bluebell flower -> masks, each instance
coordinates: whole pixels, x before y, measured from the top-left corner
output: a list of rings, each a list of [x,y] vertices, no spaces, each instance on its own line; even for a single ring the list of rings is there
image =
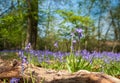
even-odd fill
[[[54,47],[58,47],[58,42],[55,42],[54,45]]]
[[[18,78],[12,78],[10,81],[10,83],[17,83],[21,80]]]
[[[22,63],[24,63],[28,64],[27,57],[25,55],[22,59]]]
[[[71,36],[74,36],[75,35],[73,31],[71,34]]]
[[[80,28],[75,30],[77,31],[75,32],[81,33],[84,31]]]
[[[74,45],[76,42],[76,40],[71,41],[73,42]]]
[[[25,47],[25,50],[30,50],[31,46],[31,43],[27,43],[29,44]]]
[[[82,32],[83,34],[83,30],[80,28],[78,29],[76,29],[76,31],[78,34],[78,35],[80,39],[83,35]]]
[[[19,57],[22,58],[24,57],[24,55],[23,51],[19,51],[18,54]]]

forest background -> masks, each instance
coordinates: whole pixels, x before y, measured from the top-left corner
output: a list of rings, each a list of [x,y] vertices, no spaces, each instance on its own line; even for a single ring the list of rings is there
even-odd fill
[[[79,50],[79,46],[82,49],[86,49],[90,51],[96,50],[97,51],[107,51],[120,52],[120,13],[120,0],[0,0],[0,50],[9,50],[22,49],[24,48],[26,44],[31,43],[33,49],[38,50],[62,51],[68,52],[70,51],[71,37],[71,33],[76,29],[81,28],[83,31],[83,36],[80,41],[76,38],[75,37],[76,43],[73,49]],[[55,42],[56,44],[57,42],[58,46],[59,47],[54,47]]]

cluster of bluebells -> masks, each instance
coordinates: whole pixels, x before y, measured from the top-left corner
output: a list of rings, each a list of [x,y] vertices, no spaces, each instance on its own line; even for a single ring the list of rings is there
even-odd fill
[[[120,61],[120,53],[108,52],[104,51],[102,52],[98,52],[94,51],[90,52],[86,50],[82,50],[81,52],[81,56],[82,55],[84,59],[89,60],[93,59],[91,58],[97,59],[101,59],[102,60],[107,64],[109,64],[111,62],[117,61],[116,62]]]
[[[83,58],[84,59],[88,61],[90,61],[94,58],[95,59],[101,59],[106,63],[108,63],[112,61],[120,61],[120,53],[106,52],[98,52],[94,51],[90,52],[86,50],[81,50],[79,53],[78,51],[74,52],[75,57],[76,56],[82,56]],[[69,53],[71,52],[59,52],[61,51],[56,52],[52,52],[48,50],[44,51],[36,50],[37,51],[33,50],[32,53],[33,56],[37,57],[39,62],[50,62],[48,61],[52,58],[49,57],[53,57],[56,59],[54,60],[59,60],[60,62],[64,62],[64,57],[65,57],[71,54]],[[24,63],[24,59],[23,57],[23,61]]]
[[[94,57],[95,58],[103,59],[105,61],[120,61],[120,53],[109,52],[103,51],[105,52],[100,52],[94,51],[90,52],[86,50],[80,50],[82,51],[78,51],[74,52],[74,55],[77,56],[82,56],[84,59],[89,60]],[[50,60],[50,56],[52,56],[58,59],[58,60],[62,60],[62,58],[67,56],[70,55],[70,52],[63,52],[57,51],[59,52],[54,52],[47,50],[43,51],[39,50],[34,51],[36,50],[32,50],[31,54],[32,53],[31,55],[36,56],[37,56],[41,63],[44,59],[45,61]]]
[[[93,57],[96,58],[101,59],[105,61],[107,63],[111,61],[120,61],[120,53],[108,52],[105,51],[101,52],[94,51],[90,52],[86,50],[81,50],[80,52],[76,51],[75,53],[74,51],[75,56],[82,56],[84,59],[89,60]],[[57,51],[59,52],[54,52],[47,50],[43,51],[39,50],[34,51],[36,50],[31,50],[30,54],[31,52],[32,54],[32,55],[37,57],[40,62],[41,62],[45,61],[50,60],[50,56],[52,56],[58,59],[58,60],[62,60],[62,58],[67,56],[70,55],[70,52],[63,52]],[[24,51],[22,50],[19,51],[19,56],[22,61],[22,63],[28,63],[28,61],[26,57],[25,55],[24,57]],[[6,52],[10,52],[12,51],[8,51]]]
[[[22,67],[21,73],[23,74],[25,67],[24,65],[29,63],[28,62],[27,58],[24,54],[24,52],[27,51],[28,52],[30,50],[31,46],[30,42],[25,48],[25,51],[22,51],[24,50],[20,50],[18,54],[20,58],[22,61],[21,67]]]
[[[71,37],[72,35],[71,39],[72,43],[70,48],[71,48],[72,51],[74,48],[74,44],[77,42],[75,38],[74,40],[75,34],[77,34],[77,36],[79,39],[79,41],[81,37],[82,39],[83,34],[83,30],[81,28],[77,28],[74,32],[71,33]]]
[[[28,57],[24,56],[24,51],[19,51],[18,56],[19,54],[19,56],[22,61],[21,67],[22,67],[21,73],[23,74],[24,70],[25,69],[24,64],[28,64],[27,58]]]
[[[27,58],[24,54],[24,52],[27,51],[28,53],[31,47],[31,44],[30,43],[25,47],[25,51],[22,51],[24,50],[20,50],[18,53],[18,55],[22,61],[21,67],[22,67],[21,73],[23,74],[24,72],[25,66],[23,65],[28,64],[28,62]],[[18,78],[12,78],[10,81],[10,83],[19,83],[20,79]]]

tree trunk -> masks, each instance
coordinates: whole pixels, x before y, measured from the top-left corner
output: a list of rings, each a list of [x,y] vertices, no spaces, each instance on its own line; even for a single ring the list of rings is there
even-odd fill
[[[28,18],[27,23],[28,21],[27,28],[27,33],[26,40],[26,44],[31,43],[32,49],[36,49],[37,37],[37,32],[38,18],[38,0],[27,0],[28,12],[27,11],[28,15]]]

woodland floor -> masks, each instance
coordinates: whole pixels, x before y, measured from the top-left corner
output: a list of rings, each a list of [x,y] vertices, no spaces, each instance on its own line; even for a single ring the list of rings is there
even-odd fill
[[[24,83],[23,80],[26,80],[25,83],[120,83],[120,80],[117,78],[113,77],[109,75],[104,74],[99,72],[90,72],[86,70],[81,70],[77,72],[73,73],[70,73],[66,70],[62,70],[58,71],[50,69],[43,68],[32,65],[28,65],[24,64],[25,67],[24,74],[21,74],[21,62],[20,62],[16,60],[4,60],[0,59],[0,83],[4,83],[4,79],[6,79],[6,83],[9,83],[9,80],[12,78],[20,78],[20,82],[18,83]],[[36,82],[31,82],[34,80]],[[31,78],[32,76],[32,80]],[[28,82],[27,80],[28,78]]]

